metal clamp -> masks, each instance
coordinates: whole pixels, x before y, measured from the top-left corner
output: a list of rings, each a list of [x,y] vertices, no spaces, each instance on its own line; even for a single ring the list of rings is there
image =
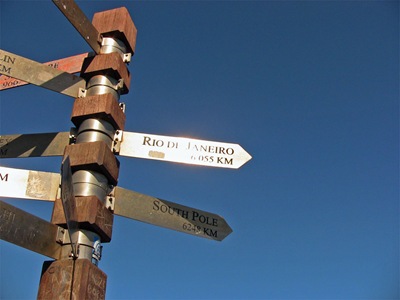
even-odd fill
[[[70,241],[67,229],[61,228],[63,227],[58,227],[56,238],[56,242],[62,245],[69,244],[70,242]]]
[[[126,53],[124,54],[123,55],[123,62],[129,64],[131,62],[132,54],[130,53]]]
[[[114,212],[115,206],[115,188],[114,186],[110,186],[110,188],[111,192],[107,195],[106,199],[106,203],[105,204],[106,208],[112,212]]]
[[[115,154],[119,154],[120,150],[121,143],[123,138],[123,131],[121,130],[116,130],[114,136],[112,148],[112,150]]]
[[[115,38],[109,37],[103,37],[101,43],[101,48],[100,53],[102,54],[106,54],[116,52],[120,54],[122,58],[124,63],[128,63],[131,61],[132,55],[131,53],[126,53],[127,49],[124,43],[120,40]]]
[[[126,104],[124,102],[120,102],[119,105],[119,106],[123,112],[124,114],[126,109]]]
[[[123,89],[123,80],[121,79],[118,80],[106,75],[95,75],[89,79],[86,86],[87,90],[86,96],[100,95],[109,93],[113,95],[118,101],[119,99],[119,89]]]
[[[77,128],[72,127],[70,128],[69,139],[69,144],[74,144],[76,143],[76,139],[78,134],[78,132]]]
[[[82,98],[86,97],[87,91],[87,89],[81,88],[79,88],[78,94],[78,98]]]

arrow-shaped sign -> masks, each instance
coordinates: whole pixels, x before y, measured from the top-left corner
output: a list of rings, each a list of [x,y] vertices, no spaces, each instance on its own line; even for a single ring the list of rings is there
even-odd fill
[[[39,86],[61,93],[74,98],[78,97],[82,89],[85,89],[86,85],[85,80],[80,77],[53,68],[23,57],[0,49],[0,74],[15,78]]]
[[[73,74],[81,71],[82,65],[85,58],[89,57],[93,53],[85,53],[77,55],[52,61],[50,61],[42,64],[58,70],[67,72]],[[28,82],[22,81],[8,76],[0,75],[0,90],[4,90],[21,86],[29,84]]]
[[[17,208],[5,202],[0,201],[0,238],[6,241],[30,250],[55,259],[59,259],[61,255],[61,244],[57,243],[58,238],[63,231],[62,228]]]
[[[175,137],[129,132],[123,132],[118,154],[122,156],[167,161],[181,163],[214,167],[231,168],[237,169],[252,158],[239,144],[226,143],[179,137]],[[69,144],[69,132],[61,132],[59,133],[33,134],[15,135],[6,135],[0,136],[0,158],[34,157],[43,156],[63,155],[64,147]]]
[[[119,155],[124,156],[160,160],[181,163],[198,165],[214,167],[231,168],[237,169],[252,158],[241,146],[237,144],[209,141],[189,138],[165,136],[130,132],[123,132]]]
[[[114,213],[121,216],[186,233],[200,237],[221,241],[233,231],[226,222],[225,219],[218,215],[178,204],[132,191],[130,191],[116,186],[115,193],[115,204]]]
[[[171,202],[118,187],[116,187],[114,193],[115,199],[114,214],[158,226],[197,236],[220,241],[232,232],[232,230],[223,217],[212,213]],[[43,200],[51,201],[55,201],[57,196],[60,179],[60,174],[9,168],[0,167],[0,197]],[[45,185],[48,192],[45,194],[31,191],[35,186],[41,190],[45,189]]]
[[[93,25],[76,3],[72,0],[53,0],[53,2],[70,22],[94,51],[98,54],[100,53],[101,43],[101,38],[100,34]]]

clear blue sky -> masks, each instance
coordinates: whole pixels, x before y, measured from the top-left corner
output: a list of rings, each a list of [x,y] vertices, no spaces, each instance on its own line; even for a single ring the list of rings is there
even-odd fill
[[[119,217],[115,217],[112,243],[103,244],[103,256],[99,266],[108,276],[107,299],[399,299],[399,1],[206,1],[202,2],[120,1],[76,1],[90,19],[97,12],[126,5],[138,29],[137,50],[130,67],[132,78],[131,92],[120,99],[127,104],[127,131],[190,137],[241,144],[254,158],[239,170],[218,169],[120,157],[121,167],[118,186],[222,215],[233,229],[233,233],[220,243]],[[1,48],[37,61],[43,62],[90,51],[89,47],[51,1],[1,1],[0,3]],[[57,132],[69,130],[73,99],[35,86],[27,86],[0,92],[0,134]],[[0,245],[1,273],[0,299],[36,299],[42,264],[48,258],[2,241]],[[59,172],[61,158],[2,159],[0,165],[8,167]],[[10,199],[10,203],[49,221],[52,203]]]

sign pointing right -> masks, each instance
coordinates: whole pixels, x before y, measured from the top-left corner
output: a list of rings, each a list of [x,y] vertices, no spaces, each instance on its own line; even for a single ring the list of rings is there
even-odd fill
[[[175,203],[121,188],[117,186],[115,189],[115,201],[114,214],[133,219],[193,235],[218,241],[221,241],[233,231],[224,218],[216,214],[189,207]]]
[[[214,167],[238,169],[252,158],[239,144],[202,140],[189,138],[168,136],[131,132],[121,131],[122,137],[118,142],[119,146],[114,149],[116,153],[122,156],[157,160]],[[51,133],[12,135],[0,135],[0,158],[32,157],[47,156],[62,156],[64,151],[64,147],[68,145],[70,141],[68,132]]]
[[[245,151],[240,145],[236,144],[203,140],[188,138],[157,135],[132,132],[123,132],[122,140],[119,153],[122,156],[134,157],[167,161],[181,163],[215,167],[230,168],[237,169],[243,165],[252,158],[250,154]]]

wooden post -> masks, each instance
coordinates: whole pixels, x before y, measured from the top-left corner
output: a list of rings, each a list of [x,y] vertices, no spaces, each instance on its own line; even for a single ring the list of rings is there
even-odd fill
[[[115,133],[124,129],[125,121],[125,115],[119,104],[119,96],[129,92],[130,84],[130,74],[125,63],[134,54],[137,30],[126,8],[121,8],[96,13],[93,18],[92,23],[103,38],[100,54],[86,58],[82,65],[81,76],[86,82],[86,96],[75,100],[71,120],[77,128],[76,143],[66,146],[64,156],[69,155],[77,210],[78,234],[78,257],[71,257],[70,244],[63,245],[63,255],[60,260],[48,261],[44,262],[37,299],[105,299],[107,275],[97,267],[101,254],[101,243],[110,242],[112,235],[113,213],[107,206],[110,191],[118,184],[119,162],[113,153],[114,139]],[[57,199],[54,205],[52,219],[52,223],[62,227],[67,228],[61,200]]]

